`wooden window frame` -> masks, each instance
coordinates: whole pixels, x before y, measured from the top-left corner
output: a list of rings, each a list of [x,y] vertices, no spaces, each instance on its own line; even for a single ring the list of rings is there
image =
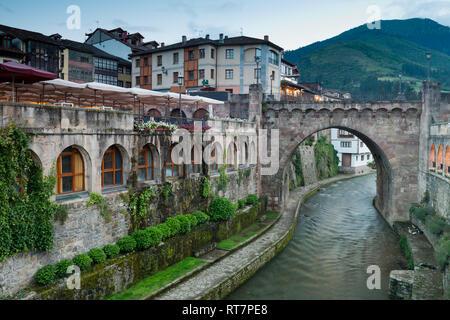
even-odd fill
[[[59,156],[57,162],[57,194],[59,195],[70,194],[85,191],[85,167],[82,154],[75,148],[71,146],[72,150],[71,152],[62,152]],[[71,173],[63,174],[62,171],[62,157],[71,155]],[[68,177],[73,177],[72,187],[72,191],[68,192],[62,192],[62,179]],[[73,160],[75,154],[79,154],[82,160],[83,169],[82,173],[74,174],[75,168],[75,163]],[[75,191],[75,176],[82,176],[83,185],[82,186],[83,191]]]
[[[140,154],[144,152],[145,154],[145,165],[139,165],[139,160],[138,163],[137,173],[138,175],[138,181],[151,181],[155,180],[154,171],[154,157],[153,152],[150,147],[147,146],[140,150]],[[145,180],[139,180],[139,170],[141,169],[145,169]],[[148,163],[148,154],[149,152],[152,160],[152,164],[150,166]],[[151,171],[153,179],[149,179],[148,176],[148,169],[151,168]]]
[[[179,178],[182,176],[182,172],[181,171],[182,165],[178,165],[173,163],[173,160],[171,156],[173,150],[175,146],[173,146],[169,148],[169,156],[170,162],[166,160],[165,170],[168,168],[171,168],[172,175],[167,177],[166,175],[166,178]],[[174,168],[177,167],[177,174],[175,177],[174,172]]]
[[[196,156],[195,148],[193,148],[191,152],[191,165],[190,169],[191,173],[195,173],[193,174],[200,173],[201,175],[202,171],[202,165],[200,164],[196,164],[195,161],[195,154]]]
[[[124,179],[123,172],[124,163],[123,160],[123,156],[121,152],[117,147],[113,146],[108,149],[104,154],[102,160],[102,188],[110,188],[119,186],[123,185],[123,177]],[[112,169],[104,169],[104,163],[105,157],[107,153],[112,153],[113,159]],[[105,173],[111,173],[109,172],[113,172],[113,184],[111,185],[105,186],[104,183],[104,177]],[[120,170],[115,168],[116,161],[116,151],[118,151],[120,155],[121,159],[121,166]],[[121,180],[120,184],[116,184],[116,172],[121,172]]]
[[[212,164],[209,165],[211,173],[212,172],[217,172],[219,169],[218,164],[216,160],[216,149],[214,148],[211,153],[211,160]]]

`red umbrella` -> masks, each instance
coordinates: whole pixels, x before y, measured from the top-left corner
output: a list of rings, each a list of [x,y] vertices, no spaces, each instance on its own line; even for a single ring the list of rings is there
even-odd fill
[[[59,77],[55,74],[42,70],[26,65],[13,62],[7,62],[0,65],[0,82],[8,82],[12,83],[12,97],[13,103],[15,100],[15,82],[21,82],[25,83],[30,84],[41,81],[48,80],[53,80]]]

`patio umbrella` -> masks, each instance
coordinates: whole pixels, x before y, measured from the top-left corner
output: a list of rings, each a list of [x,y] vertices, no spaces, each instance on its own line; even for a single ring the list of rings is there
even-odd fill
[[[45,71],[26,65],[21,64],[14,62],[7,62],[0,65],[0,82],[10,82],[12,85],[12,101],[15,102],[15,83],[16,81],[29,84],[45,80],[53,80],[59,77],[55,74]]]

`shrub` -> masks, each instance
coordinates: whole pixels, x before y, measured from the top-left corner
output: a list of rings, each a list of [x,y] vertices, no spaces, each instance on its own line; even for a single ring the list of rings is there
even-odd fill
[[[128,253],[133,251],[136,248],[137,244],[135,239],[131,236],[128,236],[121,238],[117,243],[120,249],[120,252],[124,253]]]
[[[197,211],[192,214],[192,215],[196,217],[198,222],[198,224],[203,224],[209,221],[210,217],[204,213],[200,211]]]
[[[135,232],[131,235],[133,237],[136,242],[136,248],[139,250],[143,250],[148,249],[151,245],[151,239],[149,233],[145,232],[147,231],[140,230]]]
[[[194,215],[190,214],[185,216],[189,219],[191,228],[192,228],[198,225],[199,223],[198,219],[194,216]]]
[[[96,248],[92,249],[91,249],[88,254],[90,256],[94,263],[98,264],[103,262],[106,261],[107,257],[105,253],[102,249]]]
[[[103,249],[103,250],[109,259],[112,259],[116,257],[120,254],[120,247],[117,245],[106,245]]]
[[[155,227],[150,227],[145,230],[145,231],[148,235],[150,240],[150,246],[155,246],[159,244],[162,240],[163,236],[162,232],[157,228]]]
[[[447,223],[445,219],[445,218],[438,216],[433,216],[431,219],[430,227],[430,232],[436,235],[440,235],[444,230],[445,227],[449,225]]]
[[[247,203],[247,199],[243,199],[238,201],[238,205],[239,209],[241,209],[245,208]]]
[[[258,204],[259,200],[259,198],[255,195],[249,195],[247,198],[246,204],[249,205],[253,206],[254,205]]]
[[[86,270],[90,267],[91,267],[93,261],[89,255],[87,254],[78,254],[73,260],[73,261],[82,271]]]
[[[211,202],[210,209],[210,216],[212,221],[229,220],[234,215],[236,211],[236,207],[230,200],[223,198],[216,198]]]
[[[70,260],[62,260],[56,265],[57,271],[57,275],[59,278],[63,278],[67,277],[67,270],[69,267],[74,265],[74,263]]]
[[[445,271],[444,270],[449,262],[450,256],[450,233],[445,233],[440,242],[439,246],[436,250],[435,256],[441,271]]]
[[[57,278],[57,267],[53,265],[47,265],[42,268],[35,274],[35,278],[38,283],[42,285],[48,285],[53,283],[56,282]]]
[[[162,240],[164,240],[171,237],[171,230],[169,226],[165,223],[161,223],[163,224],[159,224],[156,228],[160,231],[162,236]]]
[[[425,222],[428,215],[433,215],[435,212],[433,208],[427,207],[415,207],[413,211],[414,214],[420,221]]]
[[[173,236],[178,234],[181,230],[181,226],[179,221],[175,218],[168,218],[165,223],[169,228],[170,230],[170,236]]]
[[[187,233],[191,230],[191,226],[190,221],[188,217],[184,215],[180,215],[175,218],[179,221],[181,227],[180,232],[184,234]]]

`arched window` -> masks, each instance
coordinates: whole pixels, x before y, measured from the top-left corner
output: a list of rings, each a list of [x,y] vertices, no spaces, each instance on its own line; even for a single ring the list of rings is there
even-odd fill
[[[446,148],[445,165],[446,170],[447,174],[449,174],[450,176],[450,148],[448,145]]]
[[[197,152],[195,151],[195,147],[193,147],[191,153],[191,162],[190,169],[191,173],[201,173],[201,161],[199,157]]]
[[[180,109],[174,109],[171,113],[171,117],[178,118],[180,118]],[[186,114],[182,111],[181,113],[181,117],[183,118],[187,118]]]
[[[249,164],[249,151],[248,144],[246,143],[244,143],[244,165],[248,166]]]
[[[84,164],[83,159],[81,153],[77,149],[73,147],[69,147],[62,152],[58,158],[57,163],[57,194],[66,194],[71,193],[80,192],[85,190],[84,169]]]
[[[227,154],[227,159],[228,171],[232,171],[237,170],[237,165],[238,161],[237,154],[237,148],[235,143],[231,143],[228,149]]]
[[[444,146],[440,145],[438,150],[438,154],[437,169],[439,170],[443,170],[444,166],[443,161],[443,147]]]
[[[111,146],[105,153],[103,157],[102,166],[102,187],[108,187],[119,186],[123,184],[123,162],[121,153],[116,146]]]
[[[155,109],[152,109],[148,111],[147,115],[149,115],[151,117],[161,117],[161,112],[160,114],[159,110]]]
[[[138,181],[147,181],[154,180],[154,160],[153,153],[150,147],[147,145],[140,151],[138,165]]]
[[[172,157],[172,152],[174,148],[177,145],[174,145],[170,147],[169,152],[169,157],[166,162],[166,177],[170,178],[171,177],[180,177],[182,172],[181,171],[181,166],[174,163]]]
[[[210,113],[206,110],[204,109],[200,109],[198,110],[194,113],[193,118],[197,120],[204,120],[209,114]]]
[[[214,148],[211,153],[211,159],[209,169],[210,172],[217,172],[218,170],[218,163],[216,153],[216,148]]]
[[[435,146],[433,143],[430,153],[430,168],[435,169],[436,167],[436,156],[435,152],[436,152]]]

